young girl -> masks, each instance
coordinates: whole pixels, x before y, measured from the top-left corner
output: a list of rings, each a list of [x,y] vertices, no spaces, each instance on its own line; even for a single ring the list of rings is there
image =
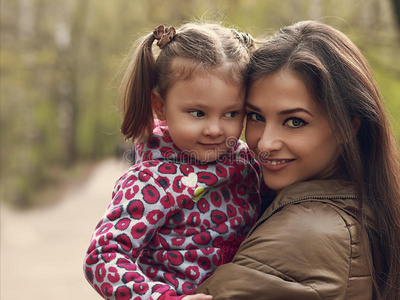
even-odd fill
[[[137,142],[136,147],[137,162],[116,183],[111,203],[94,232],[87,253],[84,269],[86,278],[102,297],[116,299],[180,299],[193,293],[196,286],[223,263],[230,261],[236,249],[254,223],[260,210],[259,175],[245,145],[238,140],[242,130],[244,115],[244,74],[250,55],[251,41],[248,35],[213,24],[187,24],[176,30],[172,27],[159,26],[143,40],[133,59],[125,80],[125,111],[121,129],[123,134]],[[156,39],[160,50],[157,60],[153,57],[152,46]],[[197,296],[188,296],[184,299],[201,299]]]
[[[267,186],[279,193],[241,245],[233,261],[218,268],[215,273],[196,290],[214,296],[214,300],[223,299],[269,299],[280,300],[297,299],[398,300],[400,295],[400,164],[398,148],[383,107],[381,97],[365,59],[355,45],[342,33],[327,25],[312,20],[285,27],[254,53],[249,64],[248,81],[246,140],[261,162],[264,181]]]

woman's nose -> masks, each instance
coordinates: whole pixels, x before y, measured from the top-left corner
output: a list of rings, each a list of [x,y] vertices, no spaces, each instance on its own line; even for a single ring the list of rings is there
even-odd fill
[[[277,131],[271,128],[266,127],[264,130],[262,135],[258,142],[257,146],[260,151],[264,151],[267,153],[271,153],[271,152],[280,150],[283,146],[283,142],[282,138]]]

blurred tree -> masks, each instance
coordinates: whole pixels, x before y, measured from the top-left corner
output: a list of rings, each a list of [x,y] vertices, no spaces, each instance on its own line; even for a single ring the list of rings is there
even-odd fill
[[[62,67],[61,74],[58,85],[61,133],[64,142],[63,161],[66,166],[73,164],[77,158],[77,147],[76,140],[78,107],[77,103],[79,100],[78,85],[78,81],[80,62],[80,52],[83,36],[85,32],[85,27],[88,8],[90,1],[76,1],[72,3],[74,6],[71,15],[63,16],[63,19],[57,20],[56,26],[55,37],[58,53],[58,57],[57,64]]]
[[[400,32],[400,0],[392,0],[392,4],[393,4],[395,19],[396,17],[397,26]]]

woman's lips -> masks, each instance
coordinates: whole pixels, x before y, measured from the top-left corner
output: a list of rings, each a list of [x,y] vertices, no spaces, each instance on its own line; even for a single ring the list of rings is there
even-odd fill
[[[289,165],[295,159],[264,159],[261,163],[264,168],[270,171],[279,171],[283,169]]]

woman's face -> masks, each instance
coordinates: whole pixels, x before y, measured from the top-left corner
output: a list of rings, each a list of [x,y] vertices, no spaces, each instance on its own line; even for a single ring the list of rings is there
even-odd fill
[[[339,153],[339,145],[331,131],[325,116],[318,107],[316,102],[301,79],[295,72],[288,70],[281,70],[267,77],[258,80],[250,87],[246,107],[247,118],[246,135],[246,141],[255,154],[257,159],[261,163],[264,180],[268,187],[278,192],[285,187],[294,183],[314,179],[322,179],[333,175],[335,171],[335,166]]]

